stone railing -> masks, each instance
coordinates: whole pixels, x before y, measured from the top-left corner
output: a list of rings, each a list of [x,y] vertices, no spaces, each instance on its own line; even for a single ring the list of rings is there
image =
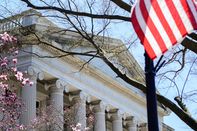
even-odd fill
[[[20,14],[19,14],[12,16],[9,17],[4,19],[0,20],[0,32],[3,32],[12,30],[19,27],[23,27],[31,25],[36,24],[38,17],[41,16],[41,13],[40,13],[36,11],[31,9],[32,10],[29,10],[25,11]]]

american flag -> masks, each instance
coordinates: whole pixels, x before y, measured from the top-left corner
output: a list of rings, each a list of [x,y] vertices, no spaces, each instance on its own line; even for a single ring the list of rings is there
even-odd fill
[[[174,45],[179,42],[188,34],[197,29],[197,1],[195,0],[138,0],[134,6],[131,12],[131,20],[134,29],[145,48],[146,51],[151,59],[153,59],[159,56],[164,53],[170,48]]]

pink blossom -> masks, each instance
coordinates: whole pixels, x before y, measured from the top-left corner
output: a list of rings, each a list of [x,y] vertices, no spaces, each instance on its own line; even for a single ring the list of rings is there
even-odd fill
[[[17,49],[14,53],[14,55],[18,55],[18,51]]]
[[[0,38],[4,44],[6,44],[10,42],[15,43],[16,43],[17,39],[15,37],[11,36],[9,34],[8,35],[6,31],[4,34],[0,34]]]
[[[30,82],[29,79],[30,78],[23,78],[22,84],[25,85]]]
[[[17,74],[16,72],[15,77],[18,79],[16,80],[22,81],[23,79],[23,73],[19,71],[17,71]]]
[[[8,84],[0,82],[0,88],[7,89],[8,88]]]
[[[24,130],[24,125],[20,125],[19,128],[20,130]]]
[[[81,127],[82,126],[81,123],[77,123],[76,127]]]
[[[31,82],[30,80],[29,85],[32,86],[33,84],[32,80]]]
[[[11,36],[8,38],[10,38],[10,42],[16,43],[17,39],[15,37]]]
[[[7,80],[7,75],[2,74],[1,76],[0,74],[0,79],[5,80]]]
[[[13,59],[12,60],[15,65],[17,62],[17,58],[15,58]]]
[[[77,123],[76,126],[72,125],[71,126],[72,130],[75,131],[81,131],[82,126],[81,123]]]
[[[12,69],[12,71],[16,72],[17,70],[17,68],[15,67],[10,68]]]
[[[0,34],[0,37],[3,43],[5,43],[9,41],[9,36],[6,31],[4,34]]]
[[[1,59],[1,67],[6,66],[7,66],[8,62],[7,57],[3,57],[5,58]]]

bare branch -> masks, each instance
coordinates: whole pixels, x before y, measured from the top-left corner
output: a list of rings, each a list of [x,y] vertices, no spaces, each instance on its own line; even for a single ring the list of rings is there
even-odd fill
[[[124,0],[111,0],[111,1],[121,8],[127,11],[128,12],[132,11],[131,10],[131,6],[123,1]]]
[[[182,98],[186,84],[188,80],[190,74],[193,66],[196,62],[197,61],[197,57],[192,63],[186,77],[183,87],[181,93],[181,98]]]
[[[96,53],[96,51],[92,51],[84,52],[80,53],[78,52],[64,51],[65,54],[61,55],[53,56],[47,56],[49,55],[45,56],[41,56],[36,53],[31,52],[20,49],[19,50],[26,53],[32,54],[40,58],[60,58],[72,55],[84,56],[88,56],[96,58],[94,57],[99,58],[101,57],[96,54],[92,54],[92,53]]]
[[[70,10],[66,10],[58,7],[52,6],[37,6],[33,4],[28,0],[20,0],[26,3],[28,7],[29,7],[40,10],[55,10],[63,14],[70,15],[82,16],[98,19],[106,19],[119,20],[123,20],[129,22],[130,22],[130,18],[128,17],[116,15],[110,15],[102,14],[100,15],[94,14],[83,12],[74,11]]]

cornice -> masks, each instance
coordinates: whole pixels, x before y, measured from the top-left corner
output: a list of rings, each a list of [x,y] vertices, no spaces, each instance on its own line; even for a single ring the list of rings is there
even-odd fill
[[[127,87],[126,87],[122,85],[118,82],[109,76],[106,75],[101,71],[95,67],[88,65],[87,67],[86,65],[82,71],[84,73],[88,73],[94,77],[95,77],[111,87],[117,90],[117,89],[124,93],[130,95],[128,96],[132,96],[136,100],[141,103],[145,106],[146,106],[146,103],[145,98],[136,93]],[[66,56],[66,57],[59,58],[67,63],[69,63],[75,66],[75,68],[78,68],[79,70],[80,66],[79,63],[81,63],[85,62],[81,60],[81,59],[74,56]],[[61,55],[64,53],[62,53],[56,49],[53,48],[43,44],[40,44],[39,47],[44,49],[46,50],[55,56]],[[46,41],[57,47],[62,48],[61,44],[59,44],[55,42],[50,40],[48,42],[45,38],[45,42]],[[164,111],[160,106],[159,108],[159,112],[164,115],[165,115]]]
[[[143,97],[135,92],[130,88],[126,87],[122,85],[114,79],[107,75],[106,75],[101,71],[95,67],[88,65],[89,66],[85,66],[81,72],[87,74],[87,73],[98,80],[99,80],[106,84],[110,87],[116,89],[114,90],[119,90],[119,91],[128,95],[129,96],[133,97],[136,101],[140,102],[143,106],[146,106],[146,101],[145,97]],[[80,68],[80,64],[78,63],[83,63],[83,61],[79,58],[72,56],[66,56],[68,57],[59,58],[65,62],[75,66],[75,68]],[[48,48],[47,46],[43,45],[40,47],[43,48],[48,51],[54,55],[61,55],[61,53],[53,48]],[[166,111],[164,111],[164,109],[158,106],[158,110],[161,115],[167,115]]]

